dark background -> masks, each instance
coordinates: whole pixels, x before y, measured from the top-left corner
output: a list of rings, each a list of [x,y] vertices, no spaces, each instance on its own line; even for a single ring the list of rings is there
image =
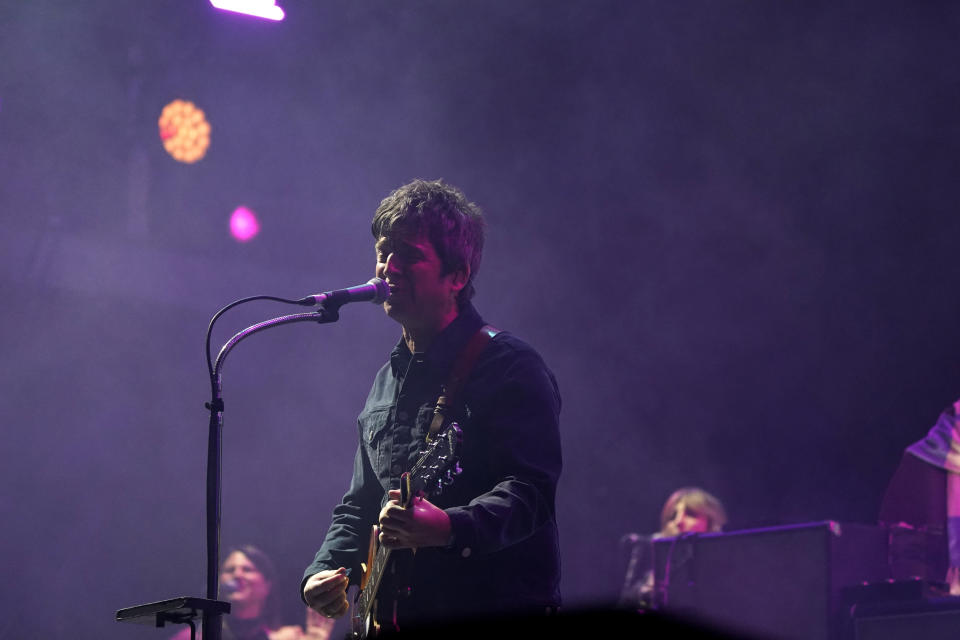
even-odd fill
[[[369,221],[381,197],[416,176],[459,185],[487,213],[490,231],[476,302],[487,320],[534,343],[560,380],[565,464],[558,501],[567,607],[612,602],[623,575],[617,540],[627,531],[653,532],[663,500],[677,486],[700,485],[724,499],[734,528],[823,520],[874,522],[885,485],[906,445],[919,438],[960,392],[958,201],[960,194],[960,6],[955,3],[534,0],[284,0],[288,19],[276,24],[218,12],[201,0],[33,0],[0,8],[0,341],[3,357],[0,521],[3,532],[0,638],[166,638],[169,631],[113,623],[116,609],[204,590],[204,487],[208,389],[202,341],[208,318],[233,298],[262,293],[293,297],[366,281],[374,267]],[[355,419],[374,373],[398,337],[398,328],[374,307],[347,306],[336,326],[295,325],[260,334],[234,350],[224,371],[223,543],[255,542],[278,563],[288,622],[303,623],[297,585],[347,484],[356,442]],[[195,166],[175,163],[156,135],[160,110],[177,97],[202,107],[213,127],[210,152]],[[259,302],[226,315],[214,337],[215,349],[242,327],[293,309]],[[238,245],[227,233],[228,214],[241,203],[257,211],[264,229],[253,242]]]

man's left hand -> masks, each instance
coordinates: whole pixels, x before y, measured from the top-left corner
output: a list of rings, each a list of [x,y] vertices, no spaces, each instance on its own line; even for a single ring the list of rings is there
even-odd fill
[[[380,512],[379,521],[379,542],[390,549],[441,546],[447,545],[451,532],[450,519],[444,511],[423,498],[415,497],[407,509],[400,505],[400,490],[390,490],[389,501]]]

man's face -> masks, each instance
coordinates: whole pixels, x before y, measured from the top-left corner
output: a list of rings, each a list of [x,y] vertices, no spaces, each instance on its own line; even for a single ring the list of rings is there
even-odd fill
[[[455,296],[465,284],[465,278],[461,271],[444,274],[443,265],[430,240],[423,234],[402,234],[395,238],[381,237],[376,244],[377,265],[376,276],[386,281],[389,286],[389,296],[384,303],[386,313],[407,328],[418,329],[434,327],[456,309]]]

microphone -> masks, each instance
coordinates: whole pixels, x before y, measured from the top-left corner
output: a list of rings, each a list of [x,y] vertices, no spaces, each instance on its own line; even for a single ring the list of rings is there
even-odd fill
[[[231,595],[233,593],[238,590],[239,585],[233,578],[229,578],[221,582],[221,594],[225,596]]]
[[[631,544],[635,545],[639,543],[646,543],[651,541],[657,537],[656,535],[647,535],[634,532],[629,532],[620,537],[620,544],[623,545]]]
[[[298,304],[307,305],[329,305],[335,308],[351,302],[369,301],[375,304],[380,304],[386,300],[389,294],[389,288],[384,280],[374,277],[365,284],[307,296],[297,301]]]

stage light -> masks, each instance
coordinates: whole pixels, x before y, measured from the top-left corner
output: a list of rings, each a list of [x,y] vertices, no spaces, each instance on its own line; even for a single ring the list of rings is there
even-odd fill
[[[166,150],[176,160],[186,163],[193,163],[203,158],[210,144],[210,134],[211,128],[205,117],[204,112],[198,108],[191,102],[177,99],[165,106],[158,120],[159,134]]]
[[[247,207],[239,206],[233,212],[230,219],[230,231],[232,236],[239,242],[244,243],[253,239],[260,232],[260,225],[255,213]]]
[[[235,12],[276,21],[283,20],[285,15],[282,8],[275,5],[274,0],[209,0],[213,6],[218,9]]]

